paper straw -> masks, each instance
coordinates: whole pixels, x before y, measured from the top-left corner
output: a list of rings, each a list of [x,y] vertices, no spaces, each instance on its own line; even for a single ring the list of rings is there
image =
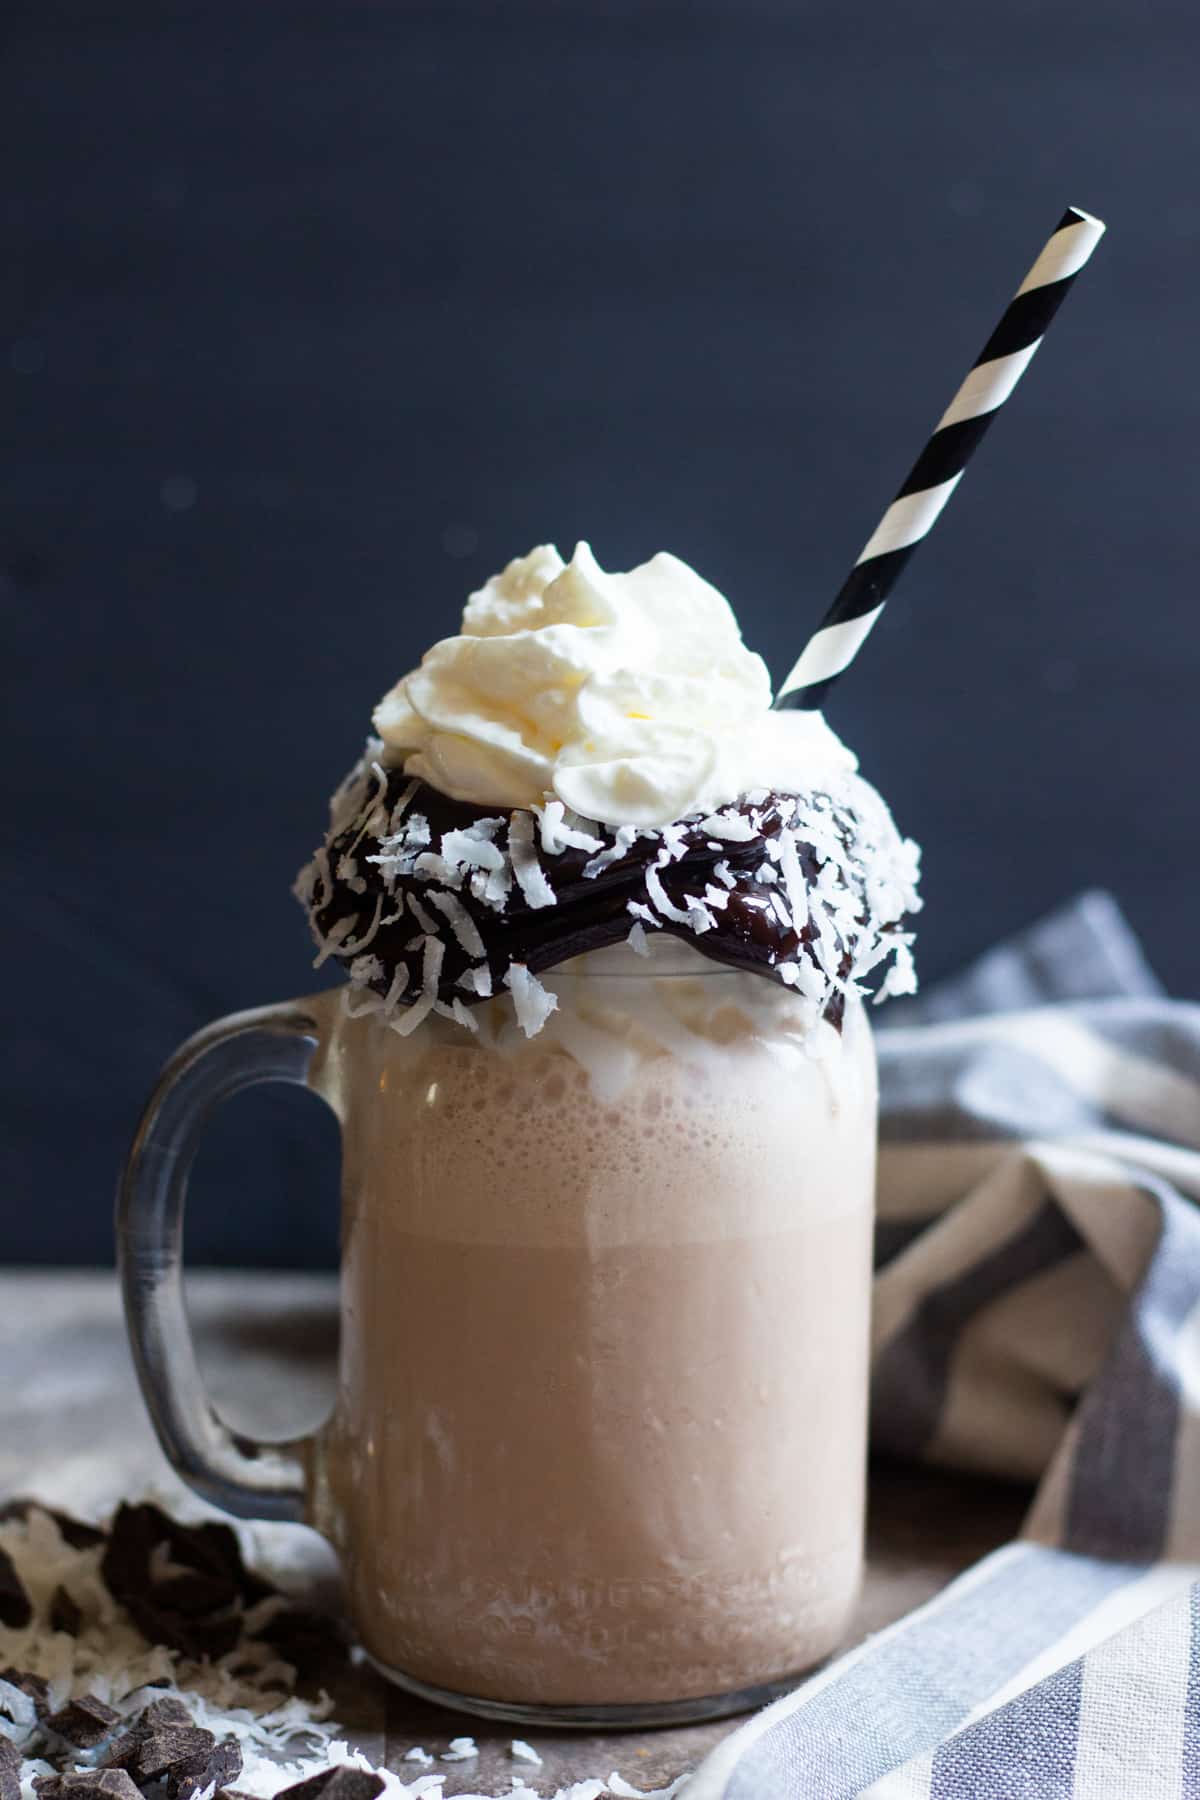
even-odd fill
[[[862,552],[825,617],[775,697],[775,708],[815,709],[850,663],[883,611],[888,595],[916,548],[932,528],[965,471],[967,463],[1035,353],[1056,311],[1106,229],[1101,221],[1070,207],[1030,270]]]

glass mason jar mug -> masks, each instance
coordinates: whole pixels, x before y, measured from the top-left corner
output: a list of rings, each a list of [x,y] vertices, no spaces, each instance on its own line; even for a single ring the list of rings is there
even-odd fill
[[[228,1018],[190,1040],[166,1069],[131,1149],[119,1210],[119,1242],[128,1324],[145,1397],[167,1457],[197,1492],[238,1515],[310,1522],[340,1551],[352,1621],[369,1656],[398,1683],[438,1701],[521,1722],[635,1726],[741,1710],[766,1698],[836,1646],[853,1607],[861,1575],[876,1094],[872,1036],[859,1000],[848,1002],[843,1031],[808,1021],[792,992],[668,944],[648,963],[623,951],[596,953],[542,979],[558,1004],[540,1035],[524,1039],[505,1000],[475,1008],[476,1034],[433,1014],[406,1038],[375,1015],[354,1016],[344,990]],[[200,1384],[183,1310],[179,1248],[187,1169],[203,1120],[217,1099],[264,1079],[305,1083],[330,1103],[343,1130],[342,1332],[336,1409],[324,1428],[301,1444],[251,1445],[215,1417]]]

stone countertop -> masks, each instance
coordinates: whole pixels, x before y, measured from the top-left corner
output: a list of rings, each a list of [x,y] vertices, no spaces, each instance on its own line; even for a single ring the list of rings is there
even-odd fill
[[[90,1517],[100,1517],[119,1500],[152,1493],[167,1508],[184,1506],[186,1492],[163,1461],[140,1401],[123,1334],[116,1282],[109,1272],[29,1272],[0,1273],[0,1499],[23,1493]],[[215,1403],[231,1422],[262,1436],[298,1434],[317,1424],[329,1405],[337,1340],[336,1281],[334,1277],[201,1271],[188,1277],[188,1294],[201,1362]],[[446,1774],[445,1795],[506,1791],[515,1772],[541,1791],[616,1769],[638,1788],[661,1786],[695,1765],[738,1721],[626,1734],[528,1732],[544,1763],[538,1768],[511,1759],[512,1728],[443,1711],[389,1686],[368,1670],[357,1670],[335,1688],[336,1713],[352,1743],[410,1780],[420,1771],[403,1754],[417,1744],[438,1756],[457,1735],[472,1734],[481,1750],[478,1761],[437,1765]],[[1024,1490],[925,1469],[881,1465],[872,1470],[867,1578],[849,1642],[858,1642],[932,1596],[958,1572],[1015,1533],[1027,1502]],[[329,1595],[336,1591],[333,1559],[319,1538],[302,1527],[253,1527],[269,1566]]]

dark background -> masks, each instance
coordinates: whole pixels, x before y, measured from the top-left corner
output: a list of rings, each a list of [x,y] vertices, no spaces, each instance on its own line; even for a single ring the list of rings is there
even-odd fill
[[[8,800],[1,847],[9,956],[3,1244],[7,1259],[107,1259],[111,1182],[146,1086],[172,1044],[216,1013],[306,991],[317,979],[289,882],[322,830],[326,794],[357,751],[373,700],[455,623],[466,591],[535,541],[590,539],[602,563],[619,570],[669,547],[721,587],[781,679],[1021,275],[1069,201],[1105,216],[1111,232],[829,714],[927,852],[922,972],[936,976],[1088,883],[1113,887],[1173,989],[1200,990],[1196,538],[1200,267],[1200,11],[1189,3],[815,5],[771,0],[357,4],[80,4],[9,0],[0,87],[4,131],[2,599]],[[336,1241],[333,1126],[306,1096],[274,1091],[234,1101],[201,1155],[189,1241],[195,1257],[300,1265],[332,1257]]]

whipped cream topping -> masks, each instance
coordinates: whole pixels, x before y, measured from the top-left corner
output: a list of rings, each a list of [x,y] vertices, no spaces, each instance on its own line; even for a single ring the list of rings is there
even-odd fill
[[[762,659],[744,646],[734,613],[723,596],[680,559],[662,552],[626,574],[606,573],[582,541],[567,564],[551,545],[514,560],[468,599],[459,636],[439,641],[381,702],[373,716],[386,764],[419,778],[451,798],[485,807],[534,808],[556,799],[583,817],[613,826],[662,827],[697,810],[710,811],[755,788],[807,792],[857,768],[856,759],[816,712],[771,712],[771,681]]]

